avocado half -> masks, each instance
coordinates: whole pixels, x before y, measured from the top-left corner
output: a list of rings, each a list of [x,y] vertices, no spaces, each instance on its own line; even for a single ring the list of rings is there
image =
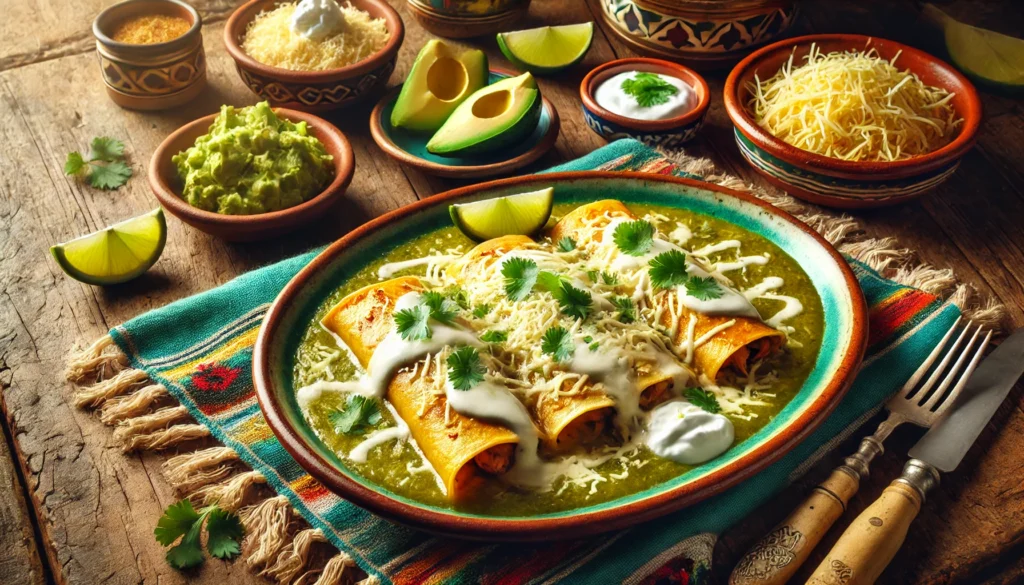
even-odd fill
[[[392,126],[419,131],[436,131],[466,98],[487,84],[489,77],[487,58],[483,51],[475,49],[461,51],[439,40],[431,40],[426,43],[417,56],[392,110],[390,120]]]
[[[475,92],[460,105],[428,142],[426,148],[431,153],[443,156],[461,156],[481,154],[516,143],[530,134],[536,127],[539,120],[542,100],[534,78],[529,72],[517,77],[504,79]]]

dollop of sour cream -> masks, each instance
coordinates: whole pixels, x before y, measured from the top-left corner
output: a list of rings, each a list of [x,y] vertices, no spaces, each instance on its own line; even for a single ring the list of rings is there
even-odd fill
[[[297,4],[291,20],[290,27],[293,33],[311,40],[319,41],[338,33],[343,29],[345,22],[344,15],[338,3],[334,0],[302,0]]]
[[[662,120],[681,116],[697,106],[697,95],[692,87],[680,79],[670,76],[653,74],[677,88],[677,92],[667,97],[668,102],[644,107],[639,104],[636,97],[625,92],[622,87],[624,81],[634,78],[639,71],[629,71],[615,75],[599,85],[594,92],[594,98],[598,105],[615,114],[636,120]]]
[[[684,400],[674,400],[660,405],[651,410],[648,431],[644,441],[656,455],[687,465],[696,465],[712,459],[723,453],[732,445],[734,438],[734,428],[732,422],[725,416],[708,412]]]

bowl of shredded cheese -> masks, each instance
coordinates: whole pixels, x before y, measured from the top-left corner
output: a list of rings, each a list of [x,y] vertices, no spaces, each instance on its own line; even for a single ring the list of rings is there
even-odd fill
[[[233,12],[225,27],[225,43],[242,80],[250,90],[276,107],[284,107],[310,112],[323,112],[348,107],[382,91],[394,68],[398,52],[404,37],[404,25],[398,13],[382,0],[251,0]]]
[[[728,76],[725,88],[725,106],[734,126],[735,139],[745,160],[770,181],[795,196],[827,206],[854,208],[887,205],[919,197],[944,181],[956,170],[964,153],[973,145],[981,117],[980,99],[971,83],[951,66],[926,53],[903,44],[867,36],[834,34],[799,37],[769,45],[741,61]]]

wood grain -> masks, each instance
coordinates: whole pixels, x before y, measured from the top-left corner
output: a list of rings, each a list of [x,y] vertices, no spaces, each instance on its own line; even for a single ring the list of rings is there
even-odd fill
[[[93,16],[111,0],[85,0],[78,3],[0,0],[0,139],[6,155],[0,173],[0,375],[7,436],[18,467],[24,470],[29,515],[9,524],[29,539],[33,520],[38,524],[45,562],[57,583],[257,583],[243,565],[210,561],[198,572],[183,574],[169,568],[151,534],[157,516],[175,498],[159,473],[160,456],[123,456],[96,417],[71,407],[61,373],[68,349],[135,315],[218,285],[247,270],[327,242],[377,214],[464,183],[437,179],[397,165],[369,140],[366,108],[328,116],[351,138],[358,168],[344,202],[308,231],[268,243],[228,245],[170,219],[167,249],[152,271],[132,283],[100,290],[66,278],[48,257],[47,247],[150,209],[156,204],[142,177],[155,146],[181,123],[215,111],[220,104],[247,105],[255,99],[243,86],[221,45],[222,21],[235,2],[228,0],[193,2],[207,17],[204,33],[211,85],[196,102],[168,113],[142,114],[120,109],[104,96],[89,31]],[[928,263],[954,269],[959,277],[1010,306],[1011,325],[1024,326],[1024,229],[1024,120],[1020,101],[985,94],[986,121],[977,145],[953,180],[921,202],[859,215],[871,236],[895,236]],[[1020,453],[1024,451],[1024,386],[1017,386],[960,469],[946,476],[911,528],[906,543],[879,583],[1008,585],[1024,575],[1019,559],[1024,543],[1024,497]],[[604,33],[602,25],[583,64],[539,83],[562,115],[562,131],[554,150],[525,173],[580,156],[604,144],[582,121],[577,85],[591,66],[633,53]],[[916,37],[911,2],[805,2],[805,30],[874,33],[924,47],[930,40]],[[723,582],[739,555],[776,523],[856,445],[857,436],[795,486],[721,537],[714,570]],[[136,178],[116,192],[95,191],[63,176],[61,169],[66,152],[84,148],[95,134],[125,138]],[[847,512],[796,577],[805,579],[840,532],[897,475],[917,432],[906,428],[893,437]],[[713,101],[708,124],[687,152],[712,157],[725,169],[757,184],[760,180],[739,157],[720,99],[724,72],[708,75]],[[1013,34],[1024,29],[1024,17],[1012,0],[977,3],[958,0],[941,4],[952,13]],[[534,1],[527,26],[600,20],[599,0]],[[391,85],[400,84],[421,44],[429,37],[410,16],[404,2],[395,1],[408,30]],[[31,540],[0,555],[0,566],[27,567],[34,583]],[[495,66],[509,67],[490,37],[469,42],[484,49]],[[8,542],[7,511],[22,509],[0,496],[0,546]],[[0,448],[0,490],[4,490],[3,455]]]

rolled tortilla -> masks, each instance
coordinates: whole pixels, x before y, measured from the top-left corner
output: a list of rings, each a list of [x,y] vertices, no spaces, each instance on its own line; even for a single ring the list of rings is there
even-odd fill
[[[518,436],[509,429],[464,416],[448,408],[445,395],[436,391],[435,372],[424,372],[425,368],[404,368],[399,370],[388,385],[386,399],[409,428],[411,434],[428,461],[440,477],[450,499],[459,499],[470,493],[481,472],[496,475],[506,472],[513,463]],[[321,325],[345,344],[363,367],[367,367],[375,349],[391,330],[393,323],[392,315],[396,301],[405,294],[424,290],[418,278],[407,276],[367,286],[346,296],[321,320]]]
[[[746,375],[751,363],[777,351],[785,341],[785,335],[759,320],[746,317],[714,316],[700,314],[683,307],[679,330],[673,341],[677,349],[685,341],[690,313],[698,315],[693,339],[698,339],[708,332],[734,319],[733,325],[725,329],[694,350],[693,359],[697,367],[711,380],[716,380],[723,369],[732,368]],[[622,203],[616,200],[602,200],[578,207],[558,221],[551,231],[551,237],[556,241],[568,236],[581,243],[593,241],[601,245],[615,245],[611,242],[603,242],[603,228],[614,218],[623,217],[635,220],[636,216]],[[671,327],[672,318],[668,310],[661,312],[661,326]],[[664,303],[672,302],[672,292],[664,297]]]

